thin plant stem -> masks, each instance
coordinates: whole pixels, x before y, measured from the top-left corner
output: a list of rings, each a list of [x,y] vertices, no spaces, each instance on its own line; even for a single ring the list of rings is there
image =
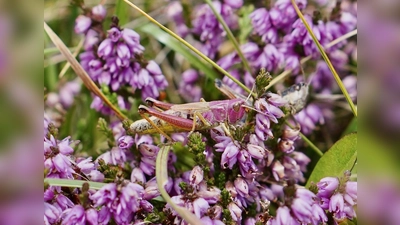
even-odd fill
[[[303,133],[299,132],[300,137],[311,147],[314,151],[315,152],[321,157],[323,154],[323,152],[308,139]],[[293,129],[293,127],[290,123],[286,121],[286,123],[289,127]]]
[[[234,36],[227,24],[226,24],[224,20],[219,13],[218,13],[210,0],[205,0],[205,1],[209,6],[218,20],[219,22],[223,27],[228,37],[232,43],[240,58],[244,66],[249,73],[252,74],[252,71],[248,63],[248,61],[244,56],[237,41]]]
[[[153,23],[158,26],[163,30],[173,37],[179,41],[210,64],[223,74],[228,77],[237,84],[244,90],[248,93],[251,93],[251,90],[221,67],[212,60],[198,50],[193,46],[173,32],[155,20],[149,15],[134,4],[127,0],[124,0],[127,4],[141,13],[141,14],[147,18]],[[251,94],[255,97],[255,92]]]
[[[174,210],[185,220],[190,224],[202,224],[199,218],[198,218],[192,213],[185,208],[177,205],[171,198],[165,189],[165,185],[167,184],[168,180],[168,161],[169,151],[171,147],[171,142],[169,145],[165,145],[161,147],[156,159],[156,179],[158,188],[161,195],[167,203],[169,203]]]
[[[307,22],[298,7],[294,0],[291,0],[292,4],[296,11],[312,38],[314,42],[317,46],[322,56],[327,64],[333,75],[339,87],[343,93],[355,117],[357,117],[357,109],[352,100],[349,94],[343,84],[341,80],[331,62],[328,57],[323,48],[315,36]]]
[[[74,51],[73,54],[74,57],[76,57],[79,53],[84,43],[84,38],[82,38],[78,44],[78,45]],[[59,75],[59,78],[62,78],[68,70],[69,69],[71,64],[68,62],[67,62],[61,71]]]

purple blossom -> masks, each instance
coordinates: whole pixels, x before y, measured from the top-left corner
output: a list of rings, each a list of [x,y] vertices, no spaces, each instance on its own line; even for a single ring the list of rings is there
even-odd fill
[[[220,24],[210,8],[206,3],[202,5],[198,6],[196,10],[194,10],[195,14],[195,17],[193,21],[193,25],[192,32],[200,36],[200,40],[205,44],[202,47],[202,52],[206,54],[209,58],[214,58],[217,51],[219,47],[222,42],[225,35],[226,35],[221,24]],[[237,27],[237,18],[232,9],[230,5],[214,1],[213,5],[215,9],[222,17],[227,24],[231,29]]]
[[[284,114],[280,108],[278,108],[286,104],[286,101],[280,96],[276,94],[271,93],[267,93],[266,96],[257,100],[254,105],[257,110],[256,121],[256,127],[255,132],[258,138],[263,141],[274,137],[271,130],[271,122],[276,123],[278,122],[278,118],[284,117]]]
[[[118,224],[122,224],[130,222],[132,218],[132,214],[140,210],[141,205],[148,207],[145,202],[141,203],[143,199],[144,189],[141,185],[129,182],[125,185],[117,190],[117,187],[115,183],[108,184],[104,186],[90,197],[93,201],[95,207],[102,206],[106,207],[107,211],[111,213],[114,219]],[[102,212],[103,208],[99,213],[99,220],[108,220],[107,218],[108,216],[106,212]]]
[[[118,139],[118,147],[122,149],[129,149],[134,143],[134,138],[130,136],[123,136]]]
[[[312,39],[305,26],[301,20],[297,19],[293,24],[293,31],[291,32],[289,40],[292,39],[295,45],[302,46],[305,56],[312,55],[314,58],[320,55],[319,51],[316,45]],[[331,39],[327,34],[326,28],[324,23],[320,20],[316,22],[316,24],[313,23],[312,18],[308,15],[304,15],[305,19],[308,24],[313,32],[316,38],[322,46],[326,45]]]
[[[140,43],[140,35],[131,29],[121,29],[116,26],[114,26],[107,31],[107,37],[103,40],[99,40],[99,34],[93,30],[88,30],[85,41],[85,51],[80,56],[81,63],[83,67],[94,81],[110,87],[112,91],[116,91],[124,87],[131,87],[142,90],[142,96],[143,100],[147,97],[153,97],[155,98],[159,96],[159,90],[165,89],[168,84],[158,65],[153,61],[145,61],[142,56],[144,48]],[[107,115],[111,114],[111,110],[103,104],[98,97],[95,97],[91,105],[92,108]],[[124,98],[118,95],[118,102],[121,108],[128,110],[130,106]],[[104,14],[101,9],[96,9],[100,17]],[[96,48],[97,52],[93,52]]]
[[[68,108],[72,105],[74,101],[74,97],[80,92],[81,86],[79,80],[73,80],[75,81],[67,82],[62,88],[61,87],[59,92],[60,102],[63,106],[64,108]]]
[[[201,88],[195,83],[199,80],[199,75],[197,71],[193,69],[189,69],[182,73],[182,78],[179,84],[179,92],[184,99],[189,102],[199,102],[202,95],[202,91]]]
[[[168,16],[174,20],[175,24],[175,30],[178,35],[183,38],[185,38],[189,33],[189,29],[186,25],[183,16],[183,9],[181,3],[178,1],[172,1],[168,6],[166,10]]]
[[[84,208],[80,205],[77,205],[72,208],[68,209],[63,212],[63,217],[64,217],[61,224],[63,225],[76,224],[81,225],[85,225],[86,223],[85,212]],[[96,221],[97,223],[97,220]]]
[[[94,21],[95,20],[100,21],[104,20],[104,19],[106,16],[107,11],[106,10],[104,6],[100,4],[101,5],[94,6],[92,9],[92,13]]]
[[[118,165],[122,166],[126,161],[126,155],[124,150],[116,147],[115,147],[111,149],[111,150],[104,153],[98,157],[96,161],[100,160],[98,159],[103,159],[106,164],[117,165]]]
[[[264,46],[259,46],[255,43],[249,42],[241,46],[241,49],[245,57],[249,61],[251,66],[257,69],[265,68],[268,71],[275,71],[281,68],[283,64],[284,60],[283,54],[277,49],[275,45],[271,44],[267,44]]]
[[[261,36],[261,40],[265,42],[266,43],[277,43],[278,39],[278,30],[271,21],[271,18],[269,12],[264,8],[259,8],[261,9],[257,9],[252,13],[250,15],[251,20],[253,28],[253,32],[258,35]]]
[[[295,115],[295,118],[298,123],[300,123],[302,133],[305,134],[309,134],[316,128],[317,124],[324,124],[325,122],[323,112],[319,106],[315,104],[311,103],[312,104],[309,104],[302,110]]]
[[[73,152],[72,146],[71,148],[70,136],[66,138],[61,141],[56,140],[51,134],[49,139],[44,137],[44,165],[48,172],[47,176],[50,177],[50,176],[54,177],[54,176],[62,178],[72,178],[72,175],[74,172],[71,161],[72,161],[69,157]]]
[[[140,144],[139,146],[139,150],[142,155],[140,165],[140,167],[144,173],[151,176],[152,175],[154,175],[155,171],[156,157],[159,150],[159,147],[153,145],[147,144]]]
[[[291,2],[291,0],[278,0],[271,9],[269,13],[270,14],[270,18],[274,26],[275,26],[279,29],[286,31],[290,30],[291,26],[296,19],[297,18],[297,14]],[[297,0],[295,1],[300,10],[304,9],[307,5],[307,1],[305,0]]]
[[[62,212],[61,208],[55,206],[46,202],[44,202],[44,220],[45,224],[54,224],[58,222],[60,220]]]
[[[321,202],[320,205],[323,209],[333,213],[333,217],[337,220],[341,220],[345,218],[351,219],[356,216],[355,212],[354,207],[357,203],[357,182],[342,180],[347,179],[351,175],[347,174],[343,177],[341,182],[337,177],[327,177],[320,180],[317,185],[318,189],[317,195],[320,199]]]
[[[88,17],[83,15],[79,15],[75,21],[75,33],[80,34],[85,33],[90,27],[92,23],[91,18]]]

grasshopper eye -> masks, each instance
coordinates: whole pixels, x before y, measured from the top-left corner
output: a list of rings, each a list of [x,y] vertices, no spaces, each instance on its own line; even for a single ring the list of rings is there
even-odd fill
[[[147,109],[145,106],[139,106],[138,109],[139,114],[142,114],[147,113],[148,110]]]
[[[154,103],[150,98],[146,98],[146,100],[145,100],[147,105],[151,107],[153,107]]]
[[[234,111],[237,112],[240,110],[241,106],[241,104],[237,103],[236,102],[233,106]]]

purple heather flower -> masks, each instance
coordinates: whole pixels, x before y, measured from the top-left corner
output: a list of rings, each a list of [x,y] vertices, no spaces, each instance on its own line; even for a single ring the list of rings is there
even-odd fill
[[[92,29],[89,29],[86,34],[84,42],[83,47],[85,50],[86,51],[91,51],[93,50],[93,46],[97,45],[97,44],[100,40],[99,33],[96,31]]]
[[[274,71],[282,67],[284,61],[283,54],[279,51],[278,50],[275,45],[269,44],[267,44],[263,47],[258,46],[257,44],[252,42],[249,42],[241,46],[241,50],[242,50],[244,55],[248,60],[250,62],[251,66],[257,68],[257,69],[264,68],[268,71]]]
[[[114,220],[119,224],[124,224],[128,222],[132,219],[132,213],[136,212],[140,209],[140,205],[144,194],[144,189],[141,185],[129,182],[118,191],[115,183],[108,184],[104,186],[90,197],[93,200],[95,208],[99,206],[104,205],[113,216]],[[106,219],[107,221],[107,213],[99,211],[99,219]],[[106,215],[101,215],[105,213]],[[142,203],[145,205],[145,202]]]
[[[179,92],[184,99],[189,102],[196,102],[200,101],[202,94],[201,88],[197,85],[195,84],[199,77],[199,75],[197,71],[193,69],[189,69],[182,73],[182,80],[180,81],[179,88]]]
[[[207,4],[204,4],[199,6],[194,12],[196,13],[193,21],[193,25],[192,32],[200,36],[200,40],[205,44],[202,47],[202,52],[211,58],[214,58],[219,46],[222,42],[225,35],[222,25],[220,24],[210,8]],[[232,8],[228,4],[223,4],[217,1],[213,1],[213,5],[218,14],[219,13],[230,28],[235,28],[237,25],[237,18],[233,12]]]
[[[160,196],[160,194],[155,177],[154,178],[148,181],[145,185],[145,191],[144,189],[143,199],[150,200],[158,196]],[[165,189],[168,191],[168,188]]]
[[[126,28],[121,31],[122,38],[131,48],[133,53],[135,54],[139,54],[143,53],[144,49],[145,48],[141,45],[140,44],[140,35],[134,31]]]
[[[332,93],[332,91],[333,87],[336,83],[332,74],[330,70],[325,62],[321,60],[317,62],[316,70],[315,73],[311,74],[312,77],[311,84],[313,88],[316,92],[324,94],[328,94]]]
[[[298,17],[296,12],[291,2],[291,0],[278,0],[271,9],[269,13],[270,14],[270,18],[274,26],[275,26],[279,29],[286,31],[290,30],[291,27],[290,27],[297,18]],[[295,1],[300,10],[304,9],[307,5],[307,1],[305,0],[297,0]]]
[[[320,180],[317,185],[318,189],[318,196],[320,197],[324,197],[329,198],[339,186],[339,179],[336,177],[327,177]]]
[[[123,136],[118,139],[118,147],[122,149],[129,149],[134,143],[134,138],[131,136]]]
[[[111,149],[111,150],[104,153],[98,157],[96,161],[100,160],[98,159],[103,159],[106,164],[117,165],[118,165],[122,166],[126,161],[126,156],[125,151],[119,148],[115,147]]]
[[[200,222],[201,220],[203,224],[212,225],[225,225],[225,223],[224,223],[220,220],[212,220],[210,217],[206,216],[200,219]]]
[[[223,152],[221,160],[221,167],[224,169],[228,168],[231,169],[233,168],[237,161],[237,157],[236,157],[239,152],[239,148],[235,144],[234,142],[229,142],[229,144],[224,146],[224,144],[220,143],[216,144],[214,147],[218,149],[215,151],[221,151],[219,146],[223,147]]]
[[[249,17],[250,17],[251,21],[253,26],[254,32],[261,36],[261,35],[265,34],[268,28],[272,25],[269,19],[269,13],[266,8],[259,8],[252,12]]]
[[[109,57],[110,57],[113,52],[114,46],[112,39],[108,38],[104,40],[100,43],[100,44],[98,48],[97,53],[98,57],[103,58],[101,59],[105,59]]]
[[[74,97],[80,92],[81,86],[79,80],[73,80],[75,81],[68,82],[60,88],[59,95],[60,99],[60,103],[62,104],[64,108],[68,108],[72,105],[74,101]]]
[[[174,20],[176,28],[175,29],[176,33],[181,37],[184,38],[189,34],[189,29],[186,25],[183,16],[183,9],[181,3],[178,1],[174,1],[170,3],[166,9],[167,15]]]
[[[91,18],[88,17],[83,15],[79,15],[75,21],[75,26],[74,31],[75,29],[75,33],[79,34],[84,33],[89,29],[92,23],[92,22]]]
[[[301,131],[305,134],[309,134],[315,129],[317,124],[324,124],[324,116],[322,111],[320,107],[315,104],[312,103],[308,105],[294,116],[297,122],[300,123],[301,127]]]
[[[108,224],[109,220],[110,220],[111,214],[109,210],[108,211],[107,207],[102,207],[98,212],[98,221],[100,225],[104,225]]]
[[[239,195],[241,195],[243,197],[248,197],[249,193],[249,186],[245,179],[239,177],[235,179],[234,184],[235,187]]]
[[[46,202],[44,202],[44,218],[45,224],[55,224],[58,222],[59,222],[62,212],[61,208],[57,207]]]
[[[56,202],[61,209],[64,210],[65,210],[74,206],[74,203],[68,198],[64,195],[62,194],[58,194],[55,198]]]
[[[292,217],[290,213],[290,209],[286,206],[281,206],[283,207],[279,207],[276,212],[276,217],[270,220],[270,224],[273,225],[289,225],[287,224],[294,225],[300,225],[300,223]]]
[[[282,179],[283,177],[284,179],[285,174],[284,172],[285,168],[279,161],[275,161],[272,165],[272,174],[276,181],[278,181]]]
[[[238,8],[242,7],[243,3],[243,0],[224,0],[224,2],[223,0],[224,4],[228,5],[233,8],[236,9],[240,9]]]
[[[203,169],[199,166],[195,166],[192,170],[190,174],[190,178],[189,180],[191,185],[198,185],[203,179],[204,173]]]
[[[71,166],[72,166],[71,159],[68,157],[73,153],[73,149],[70,146],[69,136],[61,141],[56,140],[51,134],[50,139],[44,138],[44,164],[45,168],[47,168],[49,172],[47,176],[57,175],[57,177],[64,178],[71,178],[74,171]]]
[[[270,128],[271,122],[276,123],[278,122],[278,118],[284,117],[284,114],[279,107],[285,105],[286,101],[280,96],[276,94],[271,93],[267,93],[265,97],[256,100],[254,105],[258,112],[256,116],[256,127],[255,132],[258,138],[263,141],[267,140],[270,136],[272,138],[274,137]]]
[[[351,219],[356,216],[355,211],[353,207],[357,204],[357,182],[348,181],[343,183],[339,182],[339,179],[335,177],[325,177],[317,184],[318,190],[317,196],[320,198],[320,207],[333,213],[334,218],[338,220],[342,219],[347,218]],[[348,174],[344,176],[349,176]]]
[[[316,57],[320,55],[319,51],[312,39],[301,19],[297,19],[293,24],[293,30],[290,35],[291,38],[295,44],[303,47],[304,53],[306,56],[311,55],[314,57]],[[313,32],[315,36],[322,46],[325,46],[330,40],[329,34],[327,33],[325,25],[321,20],[317,21],[317,24],[314,24],[311,17],[309,15],[305,15],[306,22],[307,22]]]
[[[276,27],[271,23],[269,12],[264,8],[258,8],[260,9],[256,9],[252,14],[251,12],[250,16],[254,32],[255,33],[260,36],[261,36],[261,40],[265,42],[266,43],[276,43],[278,40],[278,31]]]
[[[296,197],[293,201],[291,207],[292,212],[296,218],[300,221],[304,223],[311,223],[312,213],[312,205],[314,202],[313,197],[316,197],[315,196],[312,192],[307,189],[300,188],[296,190]]]
[[[144,173],[150,176],[154,175],[155,171],[155,167],[156,157],[159,150],[159,147],[153,145],[147,144],[140,144],[139,146],[139,150],[142,155],[140,165],[140,167]]]
[[[106,16],[107,11],[106,10],[104,6],[100,4],[98,5],[93,7],[92,10],[93,19],[97,20],[98,21],[103,21]]]
[[[354,102],[357,98],[357,76],[353,75],[348,75],[350,76],[347,76],[342,80],[343,84]]]
[[[82,205],[77,205],[72,208],[65,210],[63,213],[62,225],[68,225],[73,224],[84,225],[86,224],[85,211]],[[97,224],[97,219],[96,222]]]
[[[132,170],[131,177],[130,181],[134,183],[137,183],[142,184],[146,183],[146,179],[145,175],[141,169],[139,168],[135,168]]]
[[[229,202],[228,208],[230,212],[231,216],[233,220],[234,221],[238,222],[239,222],[239,224],[242,219],[242,209],[240,209],[238,205],[233,202],[231,202],[230,204]]]

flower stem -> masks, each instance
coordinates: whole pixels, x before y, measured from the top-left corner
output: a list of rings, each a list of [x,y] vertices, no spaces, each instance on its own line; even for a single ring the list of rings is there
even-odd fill
[[[301,12],[297,6],[295,2],[295,0],[291,0],[292,4],[296,11],[312,38],[314,42],[317,46],[322,56],[327,64],[333,75],[339,87],[343,93],[355,117],[357,117],[357,109],[352,100],[349,94],[343,84],[341,80],[331,62],[328,57],[323,48],[315,36],[307,22]]]
[[[228,77],[237,84],[244,90],[249,93],[251,93],[251,90],[221,67],[212,60],[198,50],[193,46],[173,32],[155,20],[149,15],[134,4],[128,1],[129,0],[124,0],[128,5],[140,12],[143,16],[147,17],[150,21],[158,26],[166,32],[175,38],[191,50],[198,55],[203,59],[209,63],[219,71],[223,74]],[[256,94],[252,93],[253,97],[254,96]]]
[[[252,71],[248,63],[248,61],[244,56],[237,41],[234,36],[227,24],[226,24],[224,20],[219,13],[218,13],[210,0],[205,0],[205,1],[209,6],[220,23],[223,27],[228,37],[232,43],[240,58],[241,59],[244,66],[249,73],[252,74]]]
[[[299,132],[300,137],[320,156],[324,155],[323,154],[323,152],[308,139],[303,133]],[[293,127],[290,123],[286,121],[286,123],[289,127],[293,129]]]

